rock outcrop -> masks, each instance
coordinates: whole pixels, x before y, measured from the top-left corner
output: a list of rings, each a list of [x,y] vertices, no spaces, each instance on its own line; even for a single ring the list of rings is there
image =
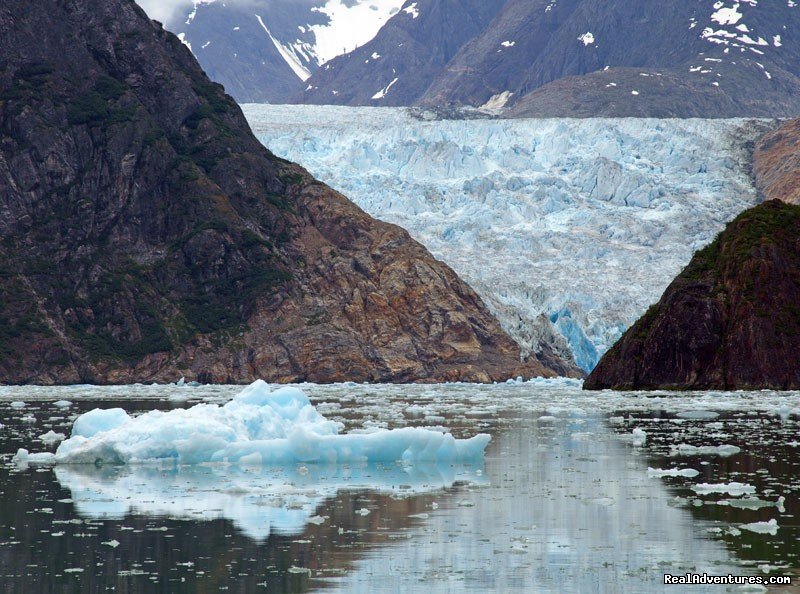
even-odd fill
[[[0,383],[121,383],[191,379],[215,382],[247,382],[258,376],[273,381],[379,381],[488,380],[552,373],[537,363],[520,364],[519,350],[469,287],[398,227],[376,221],[296,165],[275,157],[254,138],[236,103],[206,77],[187,48],[129,0],[56,0],[51,3],[7,0],[0,7]]]
[[[696,254],[690,263],[668,288],[661,299],[620,340],[603,358],[584,384],[585,389],[800,389],[800,219],[800,206],[771,200],[745,212],[735,219],[713,243]]]
[[[788,122],[776,130],[764,136],[756,145],[753,158],[753,172],[755,176],[757,190],[767,200],[777,199],[790,204],[800,204],[800,118]]]

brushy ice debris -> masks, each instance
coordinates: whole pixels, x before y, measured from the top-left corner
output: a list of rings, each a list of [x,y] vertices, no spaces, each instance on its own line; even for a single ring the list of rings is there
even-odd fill
[[[740,525],[741,529],[760,534],[777,535],[779,527],[776,519],[772,519],[767,522],[758,522]]]
[[[715,455],[726,457],[738,454],[741,450],[739,447],[727,444],[716,446],[694,446],[687,444],[680,444],[671,447],[670,456],[692,456]]]
[[[482,434],[460,441],[447,433],[418,428],[376,430],[367,434],[342,434],[343,424],[327,419],[314,408],[304,392],[294,387],[282,387],[272,393],[265,382],[259,380],[246,388],[231,401],[222,406],[203,403],[190,408],[164,412],[155,410],[132,419],[123,409],[93,410],[82,415],[75,421],[71,437],[60,445],[55,455],[56,463],[89,464],[103,463],[118,464],[166,461],[182,464],[213,463],[240,463],[249,466],[303,462],[335,463],[358,462],[460,462],[481,459],[491,436]]]
[[[715,484],[703,483],[692,486],[692,490],[699,494],[726,493],[732,496],[738,496],[748,494],[754,494],[757,489],[753,486],[748,484],[736,482],[729,483],[725,483]]]
[[[690,468],[682,469],[673,468],[671,469],[656,469],[648,467],[647,473],[649,477],[682,477],[693,478],[699,475],[699,471]]]
[[[537,377],[536,378],[532,378],[526,383],[538,386],[554,388],[563,387],[582,388],[583,384],[583,379],[560,377],[551,378]]]

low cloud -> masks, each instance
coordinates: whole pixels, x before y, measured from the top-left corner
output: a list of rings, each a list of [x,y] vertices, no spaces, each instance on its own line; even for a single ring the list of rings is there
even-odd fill
[[[151,19],[157,20],[166,25],[171,24],[175,21],[188,13],[192,4],[192,0],[136,0],[138,4],[142,7]]]

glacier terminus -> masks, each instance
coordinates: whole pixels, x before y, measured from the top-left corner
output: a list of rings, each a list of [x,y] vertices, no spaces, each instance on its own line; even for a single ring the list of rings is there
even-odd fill
[[[588,372],[620,335],[655,301],[696,250],[709,243],[731,218],[759,201],[748,167],[751,143],[773,125],[770,120],[716,119],[441,119],[431,112],[404,108],[368,108],[247,104],[242,107],[258,138],[276,154],[304,165],[311,173],[350,198],[371,215],[403,227],[474,287],[526,355],[548,347]]]

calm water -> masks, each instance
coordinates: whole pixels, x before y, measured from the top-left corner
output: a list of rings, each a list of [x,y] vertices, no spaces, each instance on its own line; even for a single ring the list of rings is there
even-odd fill
[[[92,408],[121,406],[132,412],[190,406],[201,401],[224,402],[239,390],[234,387],[0,388],[0,592],[390,592],[727,592],[729,587],[663,586],[663,573],[800,575],[800,393],[585,394],[572,385],[524,384],[492,386],[302,386],[322,413],[357,431],[376,427],[445,426],[459,438],[486,431],[493,436],[483,465],[402,467],[393,465],[299,466],[243,470],[236,467],[93,467],[20,468],[10,462],[16,449],[53,450],[37,437],[51,430],[68,434],[75,416]],[[757,503],[697,486],[735,483],[753,487]],[[731,456],[676,450],[679,443],[700,446],[736,445],[742,450]],[[647,469],[697,469],[695,477],[657,477]],[[753,532],[741,526],[776,520],[774,534]],[[793,587],[769,591],[800,592],[800,576]],[[66,408],[54,405],[61,399],[73,403]]]

